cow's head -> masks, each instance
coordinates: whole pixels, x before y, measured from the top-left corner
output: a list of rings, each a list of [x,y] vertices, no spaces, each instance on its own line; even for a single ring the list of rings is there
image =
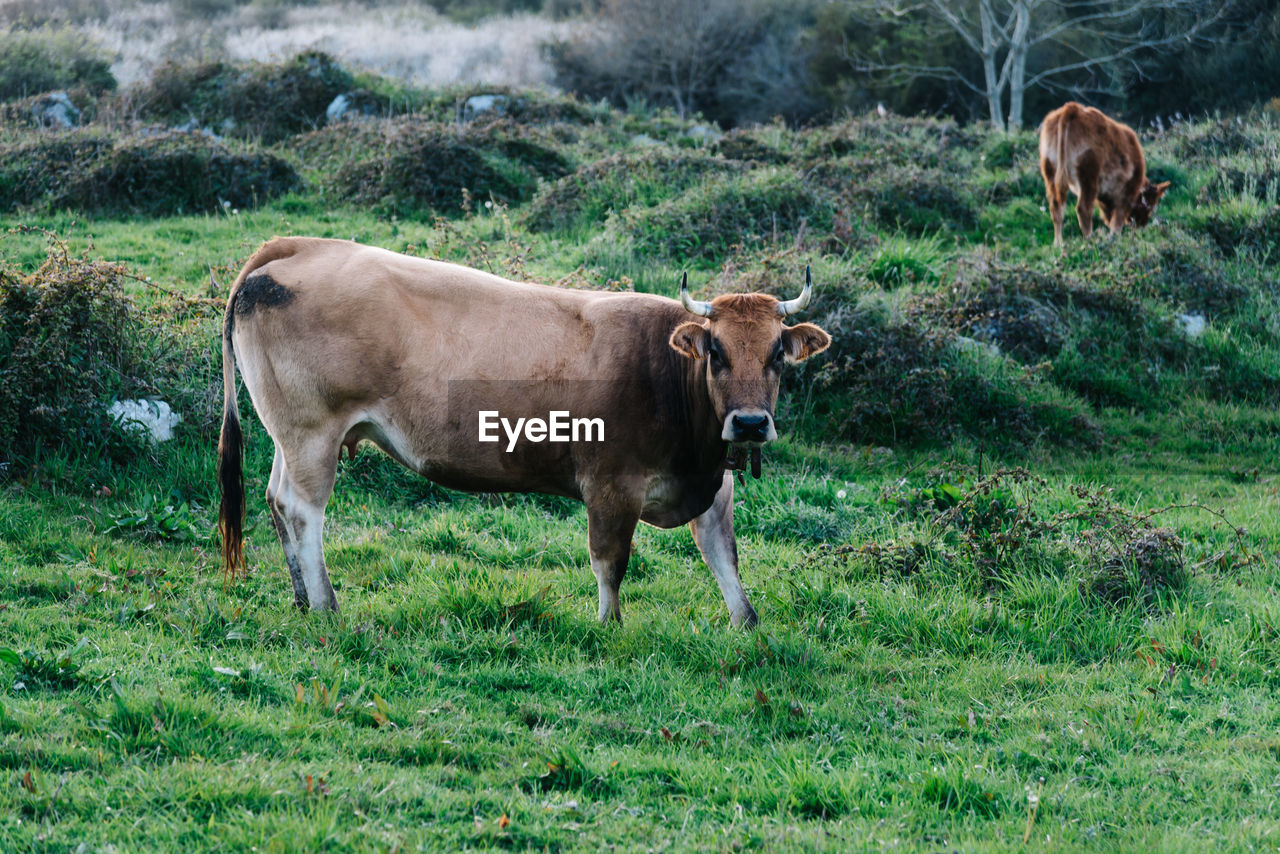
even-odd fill
[[[693,360],[705,360],[706,379],[715,413],[723,426],[721,438],[730,442],[759,445],[777,438],[773,416],[783,362],[797,363],[827,348],[832,340],[824,330],[808,322],[786,327],[783,318],[804,308],[812,296],[812,281],[806,268],[806,282],[800,297],[785,302],[760,293],[722,295],[707,303],[691,299],[685,275],[681,284],[681,301],[688,311],[704,319],[682,323],[672,333],[669,344],[678,352]]]
[[[1130,219],[1137,227],[1145,227],[1154,213],[1159,200],[1170,186],[1170,182],[1166,181],[1158,184],[1152,184],[1148,179],[1144,185],[1130,211]]]

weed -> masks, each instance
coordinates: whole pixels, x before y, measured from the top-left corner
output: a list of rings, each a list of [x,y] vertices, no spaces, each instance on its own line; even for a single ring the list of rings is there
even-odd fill
[[[139,505],[111,517],[111,523],[103,533],[155,541],[169,541],[188,542],[207,539],[208,526],[197,521],[188,503],[175,489],[165,499],[150,493],[144,495]]]
[[[13,666],[16,670],[13,686],[14,690],[47,688],[56,689],[72,689],[80,686],[86,677],[80,672],[81,664],[77,659],[88,646],[88,639],[83,637],[75,644],[57,653],[45,653],[29,650],[21,652],[8,648],[0,648],[0,662]]]

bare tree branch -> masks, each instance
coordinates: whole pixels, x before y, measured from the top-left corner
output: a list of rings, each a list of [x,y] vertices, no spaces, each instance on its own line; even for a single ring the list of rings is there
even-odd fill
[[[1093,73],[1123,64],[1142,74],[1140,55],[1182,43],[1204,40],[1210,28],[1228,18],[1237,0],[1127,0],[1123,3],[1098,0],[925,0],[908,4],[898,0],[861,0],[860,6],[885,17],[926,16],[954,32],[982,63],[981,82],[953,66],[887,62],[853,55],[845,39],[844,57],[857,72],[887,75],[894,80],[928,77],[959,83],[986,99],[991,122],[998,127],[1020,128],[1026,92],[1037,87],[1076,91],[1098,91],[1084,83],[1058,84],[1054,78],[1084,72]],[[1148,16],[1156,12],[1190,16],[1191,21],[1170,32],[1157,33]],[[1078,56],[1077,60],[1046,65],[1042,47],[1052,44]]]

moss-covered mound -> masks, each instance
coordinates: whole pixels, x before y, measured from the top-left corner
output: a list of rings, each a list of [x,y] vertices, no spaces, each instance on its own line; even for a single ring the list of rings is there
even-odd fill
[[[37,137],[24,142],[0,145],[0,208],[31,206],[48,210],[69,208],[89,212],[158,216],[213,211],[228,207],[249,207],[298,187],[300,180],[292,166],[274,154],[228,144],[202,133],[167,133],[119,138],[93,134],[72,134],[49,138]]]

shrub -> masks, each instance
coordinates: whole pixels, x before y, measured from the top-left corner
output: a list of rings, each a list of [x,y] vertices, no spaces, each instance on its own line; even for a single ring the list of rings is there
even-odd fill
[[[317,157],[328,191],[340,199],[406,215],[431,210],[456,213],[466,205],[464,190],[473,196],[492,197],[503,202],[518,202],[531,196],[542,176],[560,177],[570,169],[567,157],[533,129],[503,121],[460,126],[407,117],[381,123],[377,127],[341,125],[311,134],[300,143],[300,150]]]
[[[710,150],[732,160],[752,161],[760,163],[779,165],[789,162],[795,154],[790,133],[784,127],[772,126],[733,129],[712,143]]]
[[[543,188],[534,199],[526,216],[526,224],[537,230],[565,229],[577,226],[588,226],[602,222],[609,213],[635,206],[643,207],[655,205],[714,175],[739,174],[748,168],[744,164],[700,152],[654,147],[640,152],[625,152],[609,156],[581,167],[574,172]]]
[[[817,166],[812,173],[817,181],[836,192],[851,209],[865,211],[870,218],[887,228],[918,235],[930,232],[972,229],[977,221],[976,203],[969,188],[957,180],[954,174],[940,169],[888,164],[874,157],[844,158]]]
[[[109,69],[109,63],[100,50],[82,35],[71,30],[46,29],[30,31],[11,30],[0,33],[0,100],[10,100],[53,90],[82,87],[96,94],[115,89],[116,82]]]
[[[122,289],[122,266],[67,257],[64,247],[53,245],[44,264],[33,275],[24,275],[6,266],[0,266],[0,455],[20,470],[33,462],[42,450],[64,447],[85,458],[123,439],[112,428],[106,409],[111,399],[145,391],[147,366],[137,345],[147,333]]]
[[[1198,211],[1192,215],[1193,221],[1209,235],[1223,252],[1234,254],[1242,250],[1266,253],[1273,250],[1280,240],[1280,205],[1239,198]]]
[[[685,191],[680,195],[652,207],[627,209],[610,218],[603,239],[608,240],[623,236],[631,238],[638,254],[682,258],[698,257],[709,260],[718,260],[738,248],[778,238],[797,239],[804,229],[821,235],[831,230],[835,211],[830,199],[802,181],[793,171],[768,167],[741,174],[714,177]]]
[[[820,436],[865,444],[926,444],[944,441],[960,431],[972,435],[989,444],[1013,446],[1046,437],[1058,442],[1096,442],[1097,429],[1080,406],[1053,389],[1035,373],[1023,371],[981,345],[959,339],[950,330],[931,326],[923,316],[906,314],[890,305],[883,296],[869,295],[852,308],[838,309],[818,322],[834,337],[829,363],[812,378],[813,422]]]
[[[272,143],[302,131],[314,129],[324,124],[326,109],[336,96],[357,88],[355,78],[328,55],[318,51],[307,51],[279,64],[217,62],[185,65],[170,61],[157,67],[148,81],[133,93],[139,115],[175,126],[193,121],[236,137]]]
[[[291,190],[299,184],[299,177],[290,165],[274,155],[252,150],[238,151],[217,140],[198,133],[171,133],[125,139],[114,143],[100,136],[68,136],[0,147],[0,205],[6,207],[35,204],[52,209],[66,208],[109,213],[141,213],[154,216],[220,210],[225,206],[248,207]]]
[[[873,114],[837,123],[808,134],[804,155],[815,163],[843,158],[869,158],[882,167],[890,164],[911,165],[925,169],[962,166],[973,167],[972,150],[977,147],[983,131],[973,127],[962,127],[953,120],[891,115],[884,117]]]
[[[48,137],[39,137],[31,143],[0,144],[0,207],[7,209],[32,203],[42,199],[68,184],[80,168],[95,162],[114,147],[111,137],[95,134],[74,133]]]

